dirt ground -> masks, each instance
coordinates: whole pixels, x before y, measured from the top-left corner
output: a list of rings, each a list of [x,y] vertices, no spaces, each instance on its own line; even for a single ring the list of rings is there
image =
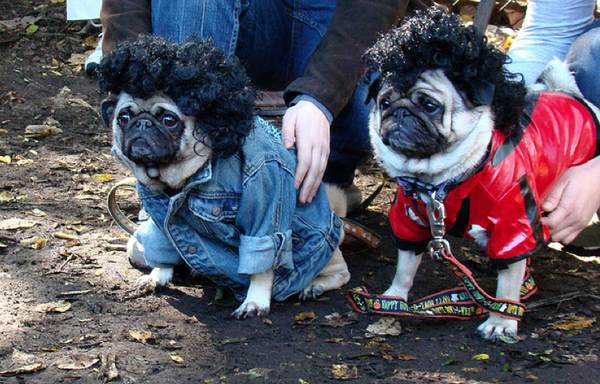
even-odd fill
[[[110,185],[128,175],[110,156],[110,136],[96,112],[100,99],[95,83],[77,70],[83,52],[93,33],[77,34],[84,24],[65,24],[63,6],[50,1],[0,0],[0,18],[8,20],[31,16],[41,18],[26,33],[25,26],[0,29],[0,119],[0,221],[13,218],[25,220],[15,225],[28,228],[0,230],[0,383],[91,383],[111,380],[126,383],[240,383],[244,382],[321,383],[346,379],[358,383],[469,383],[530,382],[551,383],[596,383],[600,381],[600,276],[599,258],[577,259],[569,254],[547,248],[534,258],[533,269],[540,288],[520,328],[521,341],[515,344],[491,343],[481,340],[474,332],[481,320],[465,321],[398,320],[399,336],[372,336],[365,329],[380,318],[353,314],[345,298],[345,289],[329,293],[317,301],[301,302],[295,299],[273,304],[271,314],[265,319],[231,320],[229,314],[235,308],[215,299],[215,288],[205,281],[180,277],[169,287],[153,295],[137,297],[130,291],[140,272],[129,266],[123,248],[127,236],[111,222],[104,203]],[[353,276],[347,287],[364,286],[377,293],[384,290],[394,274],[394,246],[384,217],[394,186],[388,185],[366,214],[356,218],[385,237],[382,247],[375,251],[354,243],[343,247]],[[456,285],[453,278],[427,260],[416,280],[414,294],[418,296]],[[453,241],[453,247],[489,289],[495,278],[477,256],[481,254],[469,244]],[[366,169],[358,180],[366,194],[380,182],[377,169]],[[32,137],[24,128],[45,123],[63,130],[46,137]],[[295,321],[296,315],[314,311],[314,320]],[[38,305],[62,300],[53,310]],[[598,228],[592,228],[589,237],[600,241]],[[341,319],[328,320],[328,314],[341,313]]]

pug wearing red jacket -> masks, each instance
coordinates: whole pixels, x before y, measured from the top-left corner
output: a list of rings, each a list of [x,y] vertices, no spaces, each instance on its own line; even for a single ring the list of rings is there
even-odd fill
[[[407,298],[424,249],[431,237],[427,213],[419,185],[441,194],[446,211],[445,226],[454,233],[470,237],[485,248],[493,266],[499,270],[496,297],[518,302],[527,259],[550,240],[548,228],[541,221],[541,202],[550,188],[569,167],[583,163],[598,155],[598,110],[583,98],[565,64],[558,61],[550,63],[534,90],[527,92],[519,76],[508,73],[504,68],[506,56],[487,44],[473,26],[466,27],[454,16],[436,8],[420,13],[380,39],[366,54],[367,64],[381,75],[372,85],[371,94],[376,102],[370,116],[371,139],[378,158],[390,176],[398,178],[400,186],[389,214],[391,226],[397,240],[398,258],[396,274],[385,295]],[[493,340],[502,336],[516,337],[519,322],[494,313],[477,330],[486,339]]]

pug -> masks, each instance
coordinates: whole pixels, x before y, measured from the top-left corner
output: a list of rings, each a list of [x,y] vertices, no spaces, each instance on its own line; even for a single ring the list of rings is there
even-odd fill
[[[569,167],[583,163],[597,155],[597,109],[583,98],[565,64],[557,61],[550,64],[534,91],[527,92],[520,77],[505,70],[506,56],[489,45],[473,26],[464,26],[455,16],[433,7],[406,20],[400,27],[383,36],[365,55],[369,68],[380,75],[371,86],[370,94],[375,101],[370,117],[370,136],[378,159],[389,175],[399,180],[398,193],[389,213],[390,223],[397,241],[398,259],[394,280],[383,295],[407,297],[431,234],[426,206],[432,191],[445,206],[445,227],[456,234],[472,238],[486,250],[492,266],[498,270],[496,297],[519,302],[519,293],[528,258],[544,247],[550,238],[549,230],[541,221],[541,201],[553,184]],[[477,328],[482,337],[490,340],[517,335],[518,321],[494,312]]]
[[[303,299],[314,298],[329,290],[336,289],[348,282],[350,275],[339,248],[343,233],[340,219],[331,209],[323,186],[311,204],[301,205],[297,202],[294,184],[295,156],[281,145],[280,133],[265,121],[253,116],[254,94],[241,64],[234,58],[228,58],[208,41],[192,40],[180,45],[169,43],[159,37],[142,37],[138,41],[123,43],[103,58],[98,68],[100,88],[110,96],[101,105],[103,121],[113,132],[112,152],[119,161],[132,171],[137,180],[140,200],[150,219],[142,223],[127,245],[131,263],[151,268],[151,272],[139,278],[137,284],[142,287],[164,286],[172,280],[174,265],[187,264],[195,273],[208,277],[220,285],[230,287],[242,303],[231,315],[240,318],[269,313],[271,299],[282,300],[298,292]],[[339,215],[345,215],[346,205],[342,191],[330,186],[328,190]]]

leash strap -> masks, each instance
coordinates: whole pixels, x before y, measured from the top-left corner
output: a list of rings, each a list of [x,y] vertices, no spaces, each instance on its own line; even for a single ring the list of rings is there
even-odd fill
[[[488,294],[477,282],[468,268],[457,260],[452,253],[449,243],[445,238],[445,212],[442,198],[435,195],[439,190],[445,196],[445,188],[439,186],[432,188],[422,189],[418,192],[426,203],[432,236],[428,249],[432,257],[447,267],[457,278],[463,286],[432,294],[416,300],[410,303],[399,297],[371,294],[364,288],[355,289],[348,292],[348,299],[356,312],[367,314],[376,314],[430,318],[444,318],[467,319],[481,315],[488,312],[519,321],[524,313],[525,305],[519,302],[505,299],[498,299]],[[531,275],[528,261],[528,265],[520,291],[521,300],[525,300],[536,292],[537,288]]]

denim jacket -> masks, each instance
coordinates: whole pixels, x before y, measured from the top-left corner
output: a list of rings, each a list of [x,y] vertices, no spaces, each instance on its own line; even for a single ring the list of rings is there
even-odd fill
[[[238,299],[243,299],[249,284],[249,275],[273,269],[275,274],[272,296],[275,300],[283,300],[307,286],[327,263],[340,241],[341,221],[330,209],[325,191],[322,185],[312,203],[302,205],[297,202],[297,193],[294,185],[295,155],[282,146],[279,130],[257,117],[255,127],[245,141],[240,151],[231,157],[212,159],[189,179],[184,188],[172,195],[150,189],[138,183],[138,190],[143,206],[160,232],[151,236],[165,238],[180,257],[196,272],[211,279],[217,284],[232,288]],[[159,247],[165,259],[172,259],[173,255],[164,255],[164,247]],[[161,262],[155,258],[152,267]],[[139,240],[145,242],[142,235]]]

